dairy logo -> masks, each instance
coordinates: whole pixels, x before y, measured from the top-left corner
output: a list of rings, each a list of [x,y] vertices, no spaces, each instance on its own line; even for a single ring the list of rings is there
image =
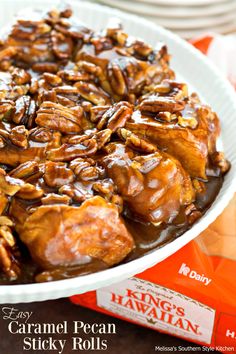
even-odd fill
[[[194,270],[189,267],[184,263],[183,262],[178,272],[180,274],[195,280],[201,282],[206,286],[208,286],[211,282],[213,280],[207,277],[203,274],[196,273],[198,272]]]

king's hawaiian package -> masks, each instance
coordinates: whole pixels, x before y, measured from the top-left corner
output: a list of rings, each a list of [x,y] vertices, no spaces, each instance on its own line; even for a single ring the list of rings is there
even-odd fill
[[[75,296],[71,298],[74,303],[141,325],[191,341],[198,343],[204,346],[216,349],[222,352],[236,352],[236,285],[235,281],[236,267],[236,196],[223,214],[206,230],[194,240],[166,260],[143,272],[131,278],[116,284],[98,290]]]

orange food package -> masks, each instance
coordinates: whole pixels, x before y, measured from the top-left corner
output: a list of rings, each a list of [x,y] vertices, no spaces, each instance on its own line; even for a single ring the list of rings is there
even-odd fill
[[[236,270],[236,196],[214,223],[194,240],[165,260],[151,268],[131,278],[98,290],[71,297],[71,301],[76,304],[141,325],[216,349],[223,353],[230,352],[236,353],[236,284],[235,280]]]

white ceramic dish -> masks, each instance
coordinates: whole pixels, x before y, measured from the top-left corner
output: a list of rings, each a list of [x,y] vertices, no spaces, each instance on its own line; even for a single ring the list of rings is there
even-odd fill
[[[189,18],[207,18],[218,15],[224,16],[230,13],[236,9],[236,3],[234,0],[229,2],[221,3],[213,3],[209,5],[205,6],[182,6],[168,5],[168,3],[165,5],[160,5],[154,2],[153,3],[149,3],[145,0],[97,0],[100,2],[107,5],[111,6],[116,7],[124,11],[128,11],[145,16],[150,16],[154,17],[163,18],[162,17],[170,19],[175,18],[180,19]]]
[[[202,36],[206,34],[213,33],[217,33],[222,35],[227,34],[234,34],[232,33],[236,32],[236,22],[234,19],[234,21],[224,24],[220,26],[216,26],[209,28],[211,29],[207,28],[189,29],[188,30],[184,29],[177,29],[173,30],[175,33],[176,34],[183,38],[187,39],[191,39],[193,38]],[[151,20],[153,19],[148,19]],[[154,22],[157,23],[159,22]]]
[[[157,3],[155,4],[174,6],[172,5],[183,6],[205,6],[210,5],[214,3],[224,3],[228,1],[229,0],[147,0],[147,2],[152,3]]]
[[[111,16],[119,17],[122,21],[127,32],[131,34],[142,38],[153,45],[159,40],[163,40],[169,47],[169,51],[173,54],[172,67],[188,82],[197,90],[204,99],[208,103],[217,111],[221,119],[222,127],[222,142],[225,153],[232,163],[232,168],[226,177],[222,188],[215,202],[206,214],[188,231],[177,239],[163,247],[127,264],[117,266],[99,273],[49,283],[22,285],[0,286],[0,303],[9,303],[39,301],[63,297],[103,287],[123,280],[143,271],[168,257],[193,239],[209,225],[224,209],[233,195],[236,185],[236,159],[235,152],[236,130],[236,97],[233,89],[206,58],[184,41],[175,35],[143,19],[113,10],[99,5],[71,0],[70,3],[74,10],[75,15],[89,26],[96,29],[104,27]],[[0,26],[7,25],[17,11],[22,10],[32,5],[32,0],[1,0],[0,7]],[[58,0],[35,0],[33,4],[34,8],[43,9],[58,4]]]

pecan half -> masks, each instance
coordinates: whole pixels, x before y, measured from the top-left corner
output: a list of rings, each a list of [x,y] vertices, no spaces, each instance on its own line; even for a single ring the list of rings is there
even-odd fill
[[[30,177],[36,174],[38,175],[40,171],[40,167],[38,163],[35,161],[28,161],[24,163],[19,165],[18,167],[12,170],[9,174],[11,177],[16,178],[23,179],[24,181],[28,179]]]
[[[48,129],[43,127],[37,127],[29,131],[29,139],[30,139],[36,142],[47,142],[51,141],[53,136],[52,132]]]
[[[124,127],[126,123],[130,118],[133,112],[133,107],[130,103],[123,101],[120,102],[116,104],[115,104],[104,113],[101,118],[97,125],[97,127],[99,130],[103,129],[105,125],[109,129],[114,132],[115,131],[119,128],[120,128]]]
[[[120,60],[117,59],[109,63],[107,68],[108,76],[109,81],[113,91],[118,95],[122,97],[123,96],[128,92],[125,79],[121,66]]]
[[[70,161],[78,157],[84,157],[93,155],[97,150],[98,146],[96,140],[94,139],[88,139],[78,144],[73,145],[69,144],[64,144],[60,147],[57,149],[53,149],[47,152],[47,157],[49,160],[56,161]]]
[[[172,113],[176,112],[181,111],[183,110],[185,106],[185,102],[183,101],[177,101],[169,97],[165,97],[152,95],[147,98],[146,98],[141,102],[139,107],[141,111],[151,112],[152,113],[164,112],[166,111]]]
[[[70,167],[74,172],[76,175],[76,179],[79,180],[85,181],[96,180],[101,176],[102,172],[101,168],[100,168],[95,165],[95,161],[90,158],[85,159],[81,158],[78,158],[70,162]]]
[[[103,90],[98,88],[98,87],[91,83],[78,82],[76,83],[75,84],[76,89],[77,88],[80,95],[85,99],[89,101],[90,101],[96,105],[105,105],[109,103],[110,103],[110,101],[109,97]]]
[[[41,199],[42,204],[45,205],[62,204],[70,205],[71,198],[69,196],[65,195],[61,195],[53,193],[50,193]]]
[[[45,167],[44,179],[46,183],[49,187],[60,187],[67,184],[71,183],[74,179],[74,175],[71,169],[67,168],[65,163],[56,162],[58,163],[56,163],[51,161],[47,161]]]
[[[46,101],[41,104],[40,108],[37,112],[36,123],[40,126],[42,126],[50,129],[57,130],[63,133],[77,133],[81,131],[81,120],[83,115],[83,111],[82,107],[78,107],[77,111],[73,111],[73,110],[60,104],[48,101]]]
[[[90,118],[91,122],[96,123],[101,120],[103,115],[110,107],[111,106],[107,105],[105,106],[99,106],[91,107],[90,110]]]

